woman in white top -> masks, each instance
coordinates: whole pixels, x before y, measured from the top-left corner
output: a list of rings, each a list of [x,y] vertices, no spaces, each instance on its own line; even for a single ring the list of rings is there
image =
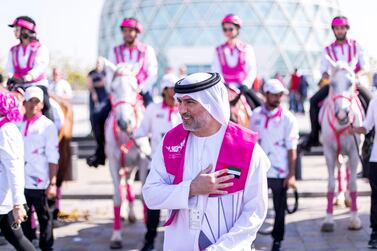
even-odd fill
[[[27,214],[23,205],[26,203],[24,193],[24,156],[22,135],[16,126],[13,122],[20,118],[20,112],[19,112],[16,99],[11,94],[4,92],[0,92],[0,228],[6,239],[18,250],[31,251],[35,250],[33,246],[25,236],[19,226],[26,218]]]

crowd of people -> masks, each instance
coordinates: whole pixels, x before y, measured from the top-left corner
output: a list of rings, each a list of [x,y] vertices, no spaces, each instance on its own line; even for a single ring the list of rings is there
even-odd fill
[[[298,143],[298,124],[292,112],[305,112],[303,102],[307,97],[308,81],[295,70],[291,77],[289,92],[279,75],[265,81],[257,78],[257,66],[253,47],[238,38],[243,23],[238,16],[231,14],[222,18],[221,25],[226,41],[215,48],[211,72],[177,76],[169,68],[159,82],[161,93],[161,102],[153,102],[152,90],[158,79],[158,66],[154,48],[138,40],[138,35],[143,32],[142,24],[133,18],[125,18],[120,25],[123,42],[110,50],[107,59],[99,58],[95,69],[88,74],[88,86],[90,97],[90,119],[97,146],[95,154],[87,159],[88,166],[105,165],[105,122],[112,108],[108,85],[114,78],[106,69],[111,64],[125,63],[132,66],[146,111],[140,126],[134,133],[134,138],[149,137],[153,153],[149,174],[142,189],[143,199],[147,207],[146,220],[147,231],[142,251],[153,250],[161,209],[168,209],[170,213],[165,226],[164,250],[249,250],[266,216],[268,205],[268,189],[272,190],[275,221],[272,233],[272,251],[281,250],[281,243],[284,238],[287,189],[296,187],[295,174]],[[36,250],[31,243],[36,237],[34,211],[38,217],[40,233],[38,246],[42,250],[53,250],[53,237],[51,205],[48,201],[57,197],[56,178],[59,157],[58,144],[59,116],[54,116],[54,105],[50,102],[48,89],[66,100],[72,97],[71,85],[62,79],[59,68],[53,68],[52,81],[48,83],[45,72],[48,66],[48,50],[37,38],[34,20],[26,16],[19,17],[11,24],[20,43],[11,48],[7,65],[8,85],[21,94],[24,113],[22,118],[16,95],[0,91],[0,174],[0,223],[0,227],[6,239],[18,250]],[[357,42],[346,37],[349,26],[347,18],[340,16],[334,18],[331,25],[336,41],[324,48],[321,63],[322,83],[328,82],[331,77],[331,67],[328,58],[350,64],[355,61],[354,71],[360,78],[369,70],[361,47]],[[227,87],[243,94],[248,105],[255,108],[250,115],[250,128],[245,128],[230,121],[230,107]],[[318,120],[319,104],[328,94],[330,86],[325,84],[310,100],[311,134],[300,148],[310,150],[311,146],[318,144],[319,124]],[[371,226],[370,247],[377,248],[377,199],[375,147],[373,147],[369,174],[372,191]],[[120,206],[114,204],[115,217],[111,247],[115,249],[123,248],[121,243]],[[375,125],[375,101],[371,101],[364,126],[350,129],[350,133],[368,133]],[[359,95],[367,106],[369,100],[366,88],[358,84]],[[282,97],[289,94],[290,101],[289,111],[281,105]],[[255,92],[259,88],[263,91],[263,99]]]

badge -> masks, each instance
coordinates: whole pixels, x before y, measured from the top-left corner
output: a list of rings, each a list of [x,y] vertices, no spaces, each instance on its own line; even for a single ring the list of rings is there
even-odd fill
[[[190,211],[189,216],[190,223],[189,221],[189,226],[191,230],[200,230],[201,226],[201,221],[200,212],[199,210],[195,208],[196,209],[191,209],[190,208],[189,213]]]

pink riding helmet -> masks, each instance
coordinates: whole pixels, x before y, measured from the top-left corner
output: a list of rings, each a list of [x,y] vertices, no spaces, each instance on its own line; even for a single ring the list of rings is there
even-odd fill
[[[0,114],[6,117],[9,121],[14,122],[18,122],[21,118],[21,114],[18,106],[18,102],[14,95],[8,92],[4,91],[0,92]]]
[[[125,18],[122,22],[120,26],[121,28],[124,27],[134,28],[138,33],[141,33],[143,30],[143,28],[141,24],[136,19],[130,18]]]
[[[14,23],[7,25],[10,27],[12,27],[19,26],[29,30],[33,32],[36,32],[36,26],[35,22],[31,18],[26,16],[21,16],[23,17],[18,17],[12,22]]]
[[[222,20],[222,26],[225,23],[231,23],[236,25],[240,27],[240,29],[242,25],[242,21],[239,16],[233,14],[229,14],[225,16]]]
[[[345,17],[343,16],[339,16],[334,18],[333,19],[331,24],[332,28],[336,26],[346,26],[348,29],[349,27],[348,19]]]

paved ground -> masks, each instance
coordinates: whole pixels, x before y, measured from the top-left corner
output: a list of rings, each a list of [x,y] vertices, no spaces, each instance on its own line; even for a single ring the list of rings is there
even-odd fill
[[[322,196],[326,189],[326,171],[323,158],[319,156],[305,156],[303,160],[303,181],[298,182],[299,189],[303,196],[311,196],[300,199],[300,208],[296,213],[287,216],[287,228],[286,239],[283,245],[285,250],[367,250],[366,244],[369,237],[368,219],[370,203],[368,196],[360,196],[358,200],[360,212],[364,227],[362,230],[354,232],[346,230],[348,210],[344,208],[336,208],[335,212],[337,225],[335,233],[325,234],[319,231],[325,208],[325,200]],[[69,212],[76,211],[80,220],[63,227],[54,230],[55,236],[55,250],[59,251],[90,250],[106,251],[111,233],[112,205],[111,196],[113,188],[107,166],[96,169],[87,168],[83,160],[79,160],[78,181],[71,181],[66,183],[63,190],[63,196],[62,207],[64,211]],[[141,248],[145,229],[142,219],[142,206],[138,199],[136,205],[138,221],[133,226],[124,221],[124,250],[137,250]],[[256,250],[269,250],[271,242],[271,236],[258,235],[256,242]],[[369,186],[365,180],[359,178],[358,183],[359,191],[365,194],[369,194]],[[157,250],[162,250],[163,228],[160,228],[157,243]],[[273,219],[268,219],[262,228],[268,227]],[[9,251],[13,248],[1,246],[0,250]],[[136,183],[136,190],[140,191],[140,184]],[[88,219],[84,219],[83,215],[89,215]],[[126,212],[122,213],[126,217]]]

